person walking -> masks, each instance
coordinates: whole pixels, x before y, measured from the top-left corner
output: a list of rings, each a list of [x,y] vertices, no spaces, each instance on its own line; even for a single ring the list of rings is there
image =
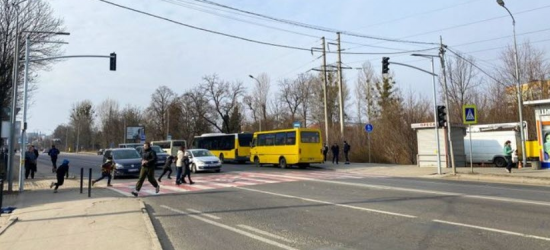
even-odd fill
[[[325,143],[323,147],[323,152],[322,150],[323,156],[323,163],[326,162],[328,151],[329,149],[327,144]]]
[[[168,179],[171,179],[170,174],[171,176],[172,171],[172,167],[171,167],[174,160],[174,157],[171,155],[167,157],[163,170],[163,173],[159,176],[158,181],[159,182],[161,182],[162,177],[167,173],[168,173],[167,176]]]
[[[57,168],[56,172],[57,182],[52,182],[50,186],[50,188],[54,187],[55,185],[54,193],[57,193],[58,187],[63,185],[64,183],[65,175],[67,171],[68,173],[69,167],[69,160],[65,159],[64,159],[61,165]]]
[[[190,162],[188,153],[186,151],[186,155],[185,153],[183,163],[184,165],[184,173],[181,179],[182,184],[183,183],[188,183],[185,181],[185,177],[187,176],[189,181],[189,184],[192,185],[195,183],[191,180],[191,172],[190,168],[191,162]]]
[[[346,142],[348,141],[344,141],[343,149],[345,157],[345,164],[350,164],[349,160],[349,156],[348,156],[350,149],[350,145]]]
[[[339,147],[335,142],[331,148],[331,149],[333,156],[332,162],[334,165],[334,163],[338,164],[339,156]]]
[[[54,146],[56,145],[52,145],[50,150],[48,151],[48,155],[50,156],[52,164],[52,173],[55,173],[57,168],[57,162],[58,156],[60,153],[60,151]]]
[[[30,175],[33,180],[36,170],[36,156],[35,154],[32,146],[29,146],[27,151],[25,153],[25,179],[28,179],[29,175]]]
[[[509,140],[507,140],[504,145],[503,153],[504,153],[506,161],[507,161],[506,170],[509,173],[511,173],[513,163],[512,160],[512,155],[513,151],[511,147],[511,141]]]
[[[152,184],[155,188],[156,193],[159,193],[160,187],[157,181],[154,176],[154,172],[157,160],[157,156],[154,150],[151,149],[150,142],[145,142],[143,146],[144,151],[142,155],[141,168],[139,178],[136,184],[135,190],[131,192],[134,197],[137,197],[146,177],[151,185]]]
[[[111,174],[114,170],[115,166],[115,162],[113,162],[112,157],[113,156],[109,155],[106,161],[101,167],[102,172],[100,177],[97,179],[92,181],[92,186],[99,181],[105,178],[109,179],[108,180],[107,186],[112,186],[111,184],[111,180],[112,176]]]
[[[184,164],[184,158],[186,153],[185,150],[185,146],[180,146],[180,147],[177,153],[176,164],[176,185],[180,185],[182,183],[181,180]]]

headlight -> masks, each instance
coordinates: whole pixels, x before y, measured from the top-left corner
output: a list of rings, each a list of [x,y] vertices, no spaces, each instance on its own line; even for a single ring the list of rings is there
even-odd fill
[[[116,163],[115,166],[116,169],[120,169],[124,168],[124,166],[118,163]]]
[[[198,160],[199,159],[194,159],[193,162],[198,165],[204,165],[205,164],[204,161]]]

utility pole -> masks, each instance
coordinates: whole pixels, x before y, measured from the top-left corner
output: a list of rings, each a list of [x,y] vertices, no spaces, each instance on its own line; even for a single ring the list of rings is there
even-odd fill
[[[12,90],[13,94],[12,99],[12,104],[10,118],[10,126],[8,152],[8,191],[11,192],[13,191],[13,165],[15,145],[15,129],[16,117],[17,95],[18,76],[19,74],[18,68],[19,58],[19,8],[14,2],[14,6],[17,12],[16,17],[15,47],[14,60],[13,75]]]
[[[345,140],[344,121],[344,112],[343,91],[343,77],[342,66],[341,53],[341,49],[340,32],[337,32],[338,55],[338,63],[337,61],[338,66],[339,94],[339,108],[340,120],[341,138]]]
[[[440,36],[440,57],[444,87],[445,97],[445,104],[447,108],[447,123],[448,141],[450,153],[450,158],[453,175],[456,175],[456,169],[454,157],[452,134],[451,131],[452,123],[450,115],[451,107],[449,104],[449,98],[447,84],[445,68],[445,62],[444,58],[445,52],[445,47],[442,41],[442,37]],[[447,161],[447,166],[449,165]]]
[[[325,142],[328,146],[329,144],[329,133],[328,114],[327,99],[327,95],[328,89],[327,91],[328,86],[327,71],[326,66],[327,68],[326,57],[326,48],[325,37],[322,37],[322,41],[323,61],[323,75],[324,83],[323,81],[324,106],[325,126]]]

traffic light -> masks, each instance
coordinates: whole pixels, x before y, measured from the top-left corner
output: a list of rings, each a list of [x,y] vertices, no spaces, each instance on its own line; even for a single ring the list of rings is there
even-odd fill
[[[382,60],[382,74],[387,74],[389,71],[389,63],[390,65],[389,60],[391,58],[387,57],[383,57]]]
[[[442,128],[446,126],[446,121],[447,123],[446,116],[446,107],[444,106],[437,106],[437,126],[438,128]]]
[[[116,71],[116,52],[115,54],[114,52],[110,54],[110,70],[112,71]]]

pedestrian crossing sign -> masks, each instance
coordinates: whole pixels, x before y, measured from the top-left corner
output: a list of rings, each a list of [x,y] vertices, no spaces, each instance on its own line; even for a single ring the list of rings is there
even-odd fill
[[[474,105],[463,105],[463,123],[466,124],[477,124],[477,113],[476,106]]]

